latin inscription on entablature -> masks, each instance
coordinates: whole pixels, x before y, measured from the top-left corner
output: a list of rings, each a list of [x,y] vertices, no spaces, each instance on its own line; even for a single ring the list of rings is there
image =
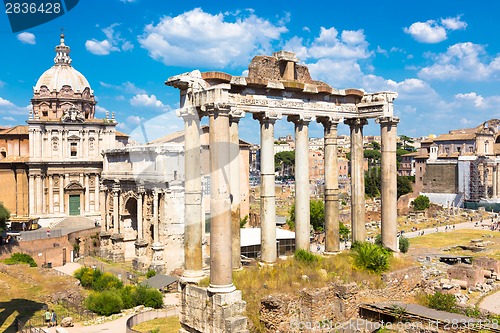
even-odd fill
[[[317,102],[308,102],[297,100],[288,100],[265,98],[255,98],[232,95],[231,94],[229,100],[231,104],[244,107],[258,107],[260,106],[272,108],[294,109],[339,112],[357,113],[357,109],[355,105],[336,105],[335,103]]]

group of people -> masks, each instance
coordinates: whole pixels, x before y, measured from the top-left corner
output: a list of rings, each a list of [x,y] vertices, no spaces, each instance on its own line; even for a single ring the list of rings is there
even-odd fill
[[[57,316],[54,310],[51,311],[47,309],[47,310],[44,315],[45,322],[48,327],[53,327],[57,326]]]

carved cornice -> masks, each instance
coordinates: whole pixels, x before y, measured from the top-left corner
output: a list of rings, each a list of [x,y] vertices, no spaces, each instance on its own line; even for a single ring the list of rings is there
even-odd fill
[[[320,116],[316,117],[316,123],[321,123],[326,129],[326,127],[337,126],[341,121],[342,123],[342,118],[337,117],[333,116]]]

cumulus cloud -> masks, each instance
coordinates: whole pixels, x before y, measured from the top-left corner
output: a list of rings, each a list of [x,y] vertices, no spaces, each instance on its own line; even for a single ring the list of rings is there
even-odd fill
[[[29,44],[33,45],[36,44],[36,38],[34,34],[32,33],[26,32],[22,32],[17,35],[17,39],[23,43],[25,44]]]
[[[129,116],[128,118],[127,116],[126,122],[133,125],[138,125],[144,120],[141,117],[137,116]]]
[[[116,85],[100,81],[100,85],[106,88],[114,89],[120,91],[122,91],[126,93],[135,94],[144,94],[147,92],[146,91],[140,88],[139,88],[133,83],[129,81],[124,82],[120,85]]]
[[[150,24],[145,27],[144,33],[138,40],[142,47],[149,51],[149,55],[154,59],[160,61],[169,66],[207,66],[221,68],[227,66],[245,65],[256,54],[268,54],[272,51],[271,42],[279,40],[282,33],[287,31],[286,27],[274,24],[267,20],[259,17],[252,13],[245,17],[242,13],[235,14],[234,19],[230,20],[230,15],[221,13],[214,15],[204,12],[200,7],[174,17],[165,16],[156,24]]]
[[[456,101],[465,105],[463,106],[470,106],[472,105],[475,109],[479,110],[490,111],[493,113],[498,113],[497,109],[500,102],[500,96],[496,95],[485,97],[474,92],[470,92],[468,93],[459,93],[454,96]]]
[[[8,100],[1,97],[0,98],[0,114],[20,115],[24,115],[24,116],[28,115],[29,110],[31,110],[31,105],[25,106],[26,107],[19,106]]]
[[[165,107],[163,103],[159,100],[157,99],[155,95],[149,95],[145,93],[141,93],[134,96],[130,99],[130,103],[132,106],[141,107],[141,106],[146,107],[150,107],[162,109]]]
[[[443,18],[439,21],[433,20],[429,20],[425,22],[416,22],[412,24],[407,28],[403,28],[404,32],[412,36],[416,41],[429,44],[438,43],[447,39],[448,37],[447,35],[449,31],[459,30],[467,28],[467,23],[462,21],[460,16],[452,18]]]
[[[484,81],[500,78],[500,55],[491,60],[487,58],[484,46],[476,44],[470,42],[454,44],[448,48],[446,52],[439,54],[431,54],[427,55],[435,62],[431,66],[425,67],[418,72],[418,77],[429,80],[454,80],[477,81]]]
[[[121,37],[121,34],[114,29],[120,24],[115,23],[108,27],[102,29],[102,31],[105,35],[107,39],[100,41],[94,38],[85,42],[85,46],[88,51],[93,54],[98,55],[108,55],[112,52],[127,51],[133,49],[134,45],[129,41]]]

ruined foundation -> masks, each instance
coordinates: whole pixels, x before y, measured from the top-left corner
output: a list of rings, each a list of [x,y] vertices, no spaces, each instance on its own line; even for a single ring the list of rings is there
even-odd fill
[[[207,332],[216,333],[247,333],[247,318],[243,315],[246,308],[246,302],[242,300],[241,291],[237,290],[229,293],[211,293],[205,288],[200,287],[185,283],[180,283],[181,299],[180,322],[182,327],[178,333],[203,333]]]

